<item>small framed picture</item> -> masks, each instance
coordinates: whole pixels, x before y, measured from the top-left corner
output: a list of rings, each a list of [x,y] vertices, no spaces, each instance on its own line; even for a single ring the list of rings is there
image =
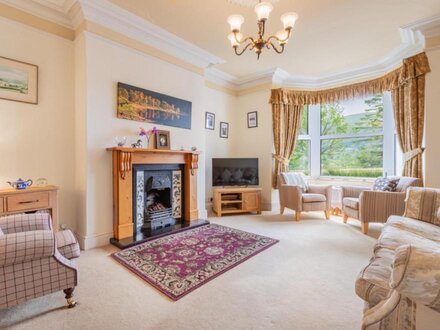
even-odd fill
[[[38,104],[38,66],[4,57],[0,57],[0,99],[1,99],[34,104]]]
[[[229,123],[224,122],[220,122],[220,137],[223,138],[228,138],[229,132]]]
[[[205,128],[207,129],[214,130],[215,128],[215,115],[214,113],[206,112],[205,115]]]
[[[255,112],[248,112],[247,114],[247,118],[248,128],[254,128],[258,127],[258,116],[257,111],[253,111]]]
[[[156,148],[159,149],[164,149],[169,150],[170,148],[170,131],[158,130],[156,134]]]

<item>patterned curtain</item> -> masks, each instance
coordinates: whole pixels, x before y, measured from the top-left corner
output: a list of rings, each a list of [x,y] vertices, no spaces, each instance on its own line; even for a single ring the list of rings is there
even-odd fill
[[[404,153],[404,162],[403,176],[417,177],[423,180],[422,153],[423,153],[422,144],[424,129],[424,123],[425,111],[424,107],[425,99],[425,73],[429,71],[429,65],[425,53],[424,56],[412,61],[405,60],[402,68],[398,87],[392,90],[392,100],[398,140],[401,148]]]
[[[298,135],[300,128],[303,106],[284,104],[272,104],[273,120],[273,128],[275,151],[274,157],[275,161],[275,165],[272,183],[273,188],[277,189],[277,178],[280,173],[288,171],[289,160],[293,153],[295,148]]]

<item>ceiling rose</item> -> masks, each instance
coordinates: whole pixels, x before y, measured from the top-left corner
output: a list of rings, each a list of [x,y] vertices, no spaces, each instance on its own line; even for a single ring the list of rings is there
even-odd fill
[[[259,0],[228,0],[229,3],[236,5],[253,8],[257,4],[259,3]],[[266,0],[266,2],[275,3],[279,2],[279,0]]]

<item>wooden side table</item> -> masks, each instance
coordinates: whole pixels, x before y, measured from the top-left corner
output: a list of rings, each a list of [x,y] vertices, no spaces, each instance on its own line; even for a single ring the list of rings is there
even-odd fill
[[[0,216],[28,212],[28,211],[49,210],[51,214],[54,231],[59,231],[58,207],[57,192],[59,187],[50,185],[43,187],[31,187],[23,190],[11,189],[6,189],[0,190]]]

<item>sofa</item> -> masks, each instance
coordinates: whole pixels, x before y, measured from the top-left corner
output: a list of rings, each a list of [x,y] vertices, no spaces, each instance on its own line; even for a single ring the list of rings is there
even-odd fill
[[[78,271],[75,260],[80,254],[80,249],[77,241],[71,230],[53,232],[51,216],[47,213],[36,213],[34,214],[19,214],[0,217],[0,309],[7,308],[44,295],[63,290],[67,301],[67,306],[72,309],[76,304],[73,298],[73,291],[78,282]]]
[[[300,220],[302,212],[311,211],[323,211],[326,219],[328,220],[330,216],[332,196],[332,185],[311,185],[306,182],[305,177],[302,173],[287,172],[279,174],[278,179],[278,183],[280,206],[280,213],[283,214],[285,207],[295,211],[295,217],[296,221]]]
[[[368,234],[368,227],[369,223],[385,223],[390,215],[402,215],[405,208],[405,200],[406,192],[409,187],[422,185],[422,180],[411,177],[398,177],[399,179],[395,192],[383,191],[376,191],[366,187],[342,186],[342,200],[343,220],[346,224],[349,218],[357,219],[361,221],[361,229],[364,234]]]
[[[440,189],[434,189],[410,187],[407,192],[406,206],[403,216],[394,215],[389,217],[375,246],[371,260],[360,273],[356,281],[355,288],[357,295],[365,301],[365,307],[363,319],[363,329],[415,329],[417,310],[423,307],[440,312],[440,196]],[[437,318],[440,322],[440,313]]]

